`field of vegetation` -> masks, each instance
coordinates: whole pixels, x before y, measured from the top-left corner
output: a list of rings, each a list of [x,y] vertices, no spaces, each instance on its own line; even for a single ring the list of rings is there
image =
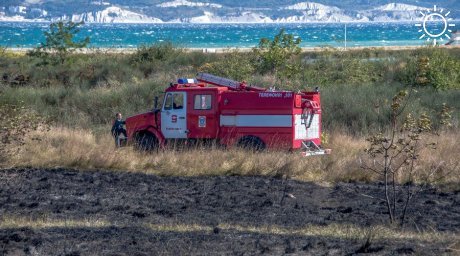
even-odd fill
[[[3,166],[61,166],[140,170],[169,175],[181,174],[192,175],[233,173],[267,174],[280,172],[291,158],[302,176],[308,175],[303,170],[310,169],[324,176],[338,173],[331,180],[367,180],[369,175],[363,173],[356,161],[367,145],[366,138],[378,132],[389,130],[392,97],[401,90],[412,90],[405,111],[418,115],[425,112],[432,121],[434,139],[443,141],[434,155],[429,153],[433,161],[442,161],[433,157],[438,154],[444,164],[455,165],[445,160],[454,160],[459,148],[454,142],[458,135],[460,100],[460,48],[426,48],[414,50],[388,51],[373,49],[342,51],[334,49],[325,49],[319,52],[297,52],[291,41],[284,44],[288,51],[282,51],[272,47],[269,40],[264,47],[260,47],[250,52],[239,52],[231,49],[224,53],[190,52],[167,43],[141,47],[133,54],[114,54],[95,51],[90,53],[66,53],[62,55],[45,55],[35,51],[24,54],[15,53],[3,48],[0,54],[1,81],[0,94],[0,112],[3,127],[2,139],[8,146],[2,152]],[[127,149],[115,150],[109,134],[110,126],[116,112],[121,111],[126,117],[152,108],[154,96],[160,96],[169,83],[180,77],[193,77],[199,71],[207,72],[265,87],[273,87],[292,90],[320,88],[322,95],[324,145],[333,149],[335,153],[331,157],[300,161],[296,155],[283,152],[268,152],[264,154],[275,154],[281,163],[262,165],[256,164],[259,155],[248,161],[247,155],[237,151],[224,153],[232,164],[212,163],[203,169],[197,156],[209,154],[208,150],[198,149],[189,157],[171,152],[145,156]],[[450,127],[440,125],[443,113],[448,115]]]

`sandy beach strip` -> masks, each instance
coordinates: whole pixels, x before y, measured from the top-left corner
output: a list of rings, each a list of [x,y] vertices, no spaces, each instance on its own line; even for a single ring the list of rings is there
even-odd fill
[[[420,46],[371,46],[349,47],[346,48],[342,47],[302,47],[302,52],[311,52],[334,51],[334,50],[341,51],[350,51],[373,50],[393,51],[404,50],[412,50],[422,48],[427,46],[424,45]],[[101,53],[106,54],[131,54],[137,51],[139,48],[116,48],[96,47],[88,48],[76,49],[74,53],[93,54]],[[177,48],[182,49],[187,52],[219,53],[225,53],[235,51],[243,52],[247,52],[252,51],[253,48],[227,47],[229,48],[183,48],[179,47]],[[19,48],[3,48],[7,51],[18,53],[26,53],[34,48]],[[460,45],[452,45],[448,46],[442,45],[438,47],[445,48],[460,48]]]

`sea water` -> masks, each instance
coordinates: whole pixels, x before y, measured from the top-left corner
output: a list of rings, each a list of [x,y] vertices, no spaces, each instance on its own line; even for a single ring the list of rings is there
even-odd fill
[[[388,46],[414,46],[428,44],[425,38],[419,39],[423,33],[414,21],[401,23],[309,23],[287,24],[87,24],[83,25],[77,39],[89,36],[91,40],[90,47],[117,48],[133,48],[143,45],[149,45],[160,42],[170,42],[179,47],[198,48],[244,48],[257,46],[261,38],[273,38],[283,27],[286,32],[302,39],[301,47],[344,47],[346,43],[347,47]],[[35,47],[45,40],[44,34],[49,28],[49,23],[7,22],[0,22],[0,45],[5,47]],[[459,21],[453,21],[456,26],[448,27],[454,30],[460,26]],[[442,26],[434,25],[433,30],[442,30]],[[447,42],[448,37],[444,37],[440,44]]]

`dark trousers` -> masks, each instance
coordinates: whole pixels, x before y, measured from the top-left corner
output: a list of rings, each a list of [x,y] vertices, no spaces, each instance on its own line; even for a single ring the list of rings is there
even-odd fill
[[[126,142],[127,134],[125,129],[121,128],[114,131],[115,145],[117,147],[122,147],[126,145]],[[122,134],[124,135],[124,139],[120,138],[120,134]]]
[[[126,139],[127,137],[127,133],[125,129],[121,128],[122,129],[116,129],[114,134],[115,136],[116,137],[117,137],[121,134],[123,134]]]

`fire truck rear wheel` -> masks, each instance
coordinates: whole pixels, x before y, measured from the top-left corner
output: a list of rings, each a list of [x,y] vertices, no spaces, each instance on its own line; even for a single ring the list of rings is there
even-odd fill
[[[152,151],[157,149],[159,144],[158,145],[158,140],[155,135],[154,135],[150,133],[140,133],[136,135],[135,146],[136,149],[142,151]]]
[[[265,149],[266,147],[265,143],[259,138],[255,136],[247,136],[243,137],[239,140],[237,145],[242,148],[255,151],[261,151]]]

